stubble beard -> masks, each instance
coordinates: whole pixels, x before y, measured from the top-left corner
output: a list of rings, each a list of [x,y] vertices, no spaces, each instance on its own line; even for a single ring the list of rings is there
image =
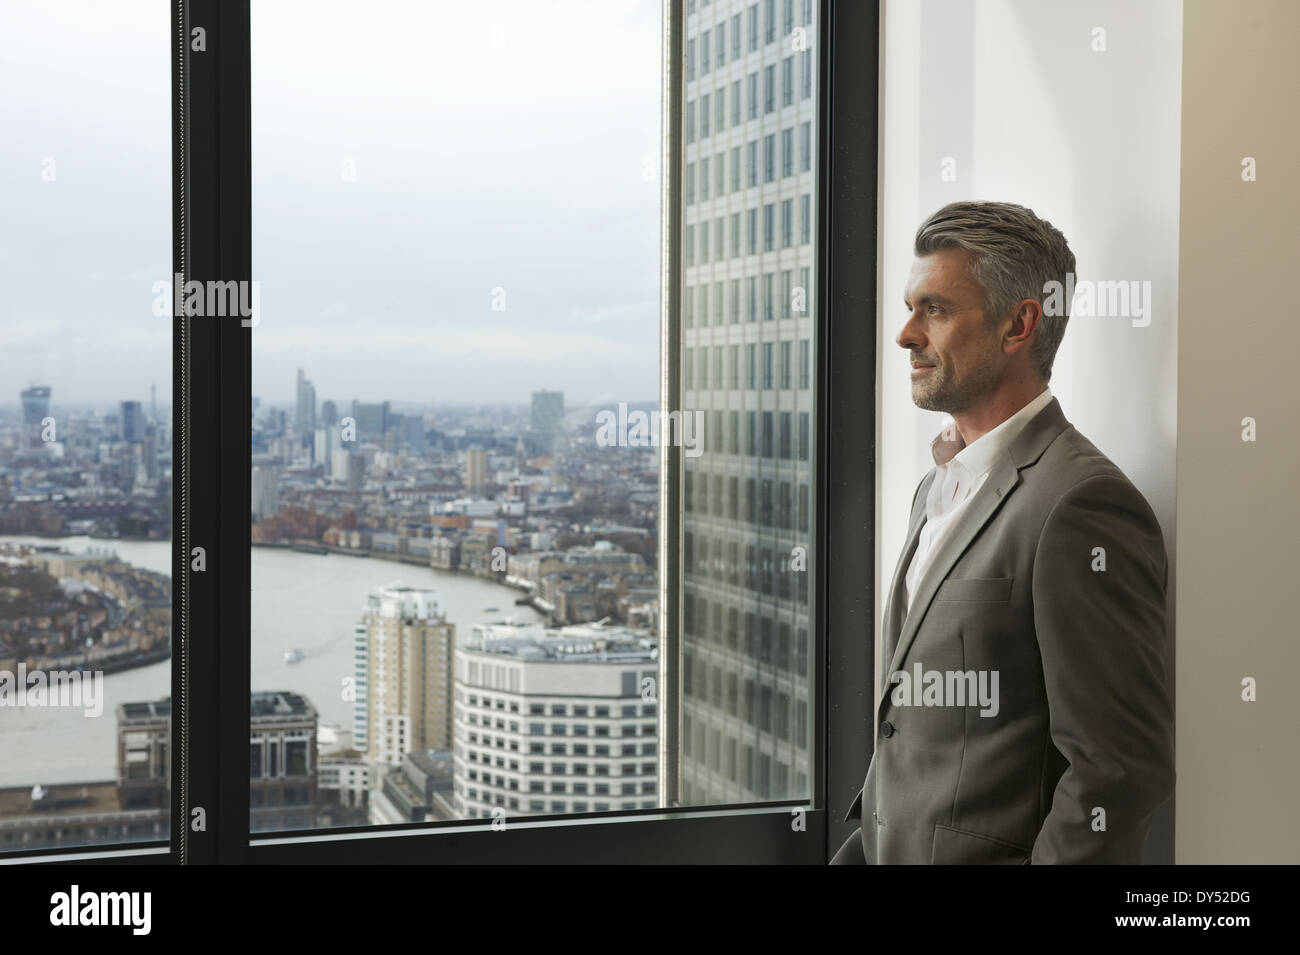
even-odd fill
[[[915,405],[924,410],[935,411],[954,415],[959,414],[977,405],[995,390],[1000,374],[995,364],[989,360],[973,366],[972,371],[964,378],[957,378],[943,364],[936,364],[930,372],[912,383],[912,397]]]

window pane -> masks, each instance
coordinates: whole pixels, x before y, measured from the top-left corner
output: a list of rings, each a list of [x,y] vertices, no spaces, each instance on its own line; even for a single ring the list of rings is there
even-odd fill
[[[299,1],[253,4],[253,270],[262,287],[262,319],[253,331],[252,740],[271,754],[252,777],[251,830],[258,831],[658,807],[658,443],[632,417],[658,409],[661,9],[657,0],[612,6],[601,2],[376,3],[359,18],[351,5]],[[718,134],[716,41],[693,46],[697,72],[709,79],[690,111],[703,142]],[[695,161],[693,209],[715,204],[725,153],[712,148]],[[690,238],[705,263],[722,260],[721,221],[712,211]],[[702,282],[697,324],[713,328],[719,314]],[[449,25],[479,42],[430,45]]]
[[[170,814],[171,476],[172,315],[170,7],[153,0],[129,5],[82,2],[0,4],[0,89],[0,287],[0,378],[6,394],[0,409],[0,743],[0,852],[168,839]]]
[[[736,321],[681,328],[683,371],[697,364],[705,349],[731,356],[730,373],[715,376],[710,390],[687,390],[682,405],[703,426],[727,420],[731,440],[701,440],[701,454],[683,454],[682,487],[694,497],[682,513],[682,732],[678,754],[680,790],[668,797],[685,805],[809,798],[813,767],[811,757],[813,662],[807,648],[812,627],[810,551],[813,387],[809,360],[815,337],[814,294],[808,283],[813,270],[813,204],[801,198],[815,194],[813,147],[816,97],[795,96],[793,8],[782,9],[781,51],[758,43],[760,20],[765,43],[777,42],[777,5],[767,2],[747,8],[752,40],[724,69],[749,80],[745,125],[684,143],[684,167],[724,149],[745,149],[744,188],[681,209],[685,233],[723,213],[745,220],[746,237],[705,263],[685,258],[682,289],[725,280],[735,291]],[[746,4],[722,2],[686,18],[687,42],[719,17],[746,11]],[[817,28],[801,24],[811,61]],[[684,99],[696,98],[694,84],[686,84]],[[782,63],[778,99],[776,62]],[[802,155],[796,163],[796,128]],[[711,489],[706,508],[701,488]]]

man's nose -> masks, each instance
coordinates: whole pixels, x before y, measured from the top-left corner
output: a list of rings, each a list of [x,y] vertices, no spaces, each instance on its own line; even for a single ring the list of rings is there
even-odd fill
[[[923,340],[917,331],[914,314],[908,317],[896,337],[896,344],[905,349],[910,350],[923,345]]]

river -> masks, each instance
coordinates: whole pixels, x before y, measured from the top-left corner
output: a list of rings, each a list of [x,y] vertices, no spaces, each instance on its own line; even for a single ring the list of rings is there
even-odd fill
[[[521,623],[541,619],[530,607],[512,605],[519,591],[482,578],[382,560],[333,554],[313,555],[285,549],[253,548],[251,555],[252,690],[288,690],[305,695],[317,709],[322,723],[352,728],[352,705],[342,698],[343,679],[353,675],[353,630],[370,591],[389,582],[434,589],[439,593],[448,620],[456,625],[457,638],[465,636],[473,624],[514,615]],[[101,717],[85,717],[81,709],[49,707],[18,708],[0,707],[0,787],[110,780],[116,777],[116,706],[170,696],[170,660],[144,667],[103,676],[105,702]],[[129,564],[166,574],[171,572],[171,542],[107,541],[85,537],[43,538],[0,536],[0,542],[58,545],[77,554],[92,548],[113,550]],[[305,657],[294,665],[284,662],[285,650],[300,649]],[[484,613],[487,607],[498,607],[500,612]]]

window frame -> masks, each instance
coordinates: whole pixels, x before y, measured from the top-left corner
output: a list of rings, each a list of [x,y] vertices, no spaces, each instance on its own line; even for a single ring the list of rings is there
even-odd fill
[[[173,541],[172,795],[170,843],[15,852],[2,858],[106,863],[245,864],[612,862],[667,863],[826,863],[854,826],[840,821],[856,795],[872,752],[874,709],[861,684],[874,685],[874,631],[875,435],[861,418],[875,419],[876,329],[860,315],[876,315],[876,244],[879,0],[820,0],[817,135],[816,311],[813,506],[815,581],[810,639],[822,665],[815,669],[812,798],[722,806],[676,806],[677,765],[664,758],[659,767],[661,808],[512,819],[498,832],[485,820],[257,834],[249,828],[250,616],[250,498],[251,332],[238,322],[173,317],[174,401],[177,412]],[[250,0],[177,0],[173,5],[173,268],[187,279],[252,281]],[[665,412],[681,407],[681,313],[685,268],[681,259],[685,17],[683,0],[663,3],[662,202],[661,398]],[[661,657],[660,753],[677,753],[681,742],[680,669],[681,567],[681,448],[661,448],[660,597],[666,626]],[[192,25],[207,30],[206,52],[192,53],[187,43]],[[192,573],[188,556],[193,546],[206,549],[206,571]],[[805,810],[803,830],[791,826],[791,813]],[[189,824],[199,808],[206,818],[202,830]]]

